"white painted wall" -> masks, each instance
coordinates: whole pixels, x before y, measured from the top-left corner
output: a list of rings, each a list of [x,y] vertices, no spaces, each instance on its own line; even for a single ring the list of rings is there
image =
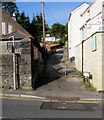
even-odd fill
[[[102,31],[102,2],[98,2],[98,0],[95,0],[92,4],[82,15],[83,22],[84,24],[83,23],[84,27],[82,31],[83,36],[84,35],[82,39],[85,40],[89,37],[94,33],[98,31]]]
[[[57,41],[60,40],[55,38],[55,37],[47,37],[46,36],[45,41]]]
[[[91,5],[82,15],[83,22],[83,26],[84,26],[81,33],[82,33],[82,40],[86,40],[84,42],[84,49],[83,53],[84,57],[83,62],[84,63],[83,65],[84,69],[83,70],[87,72],[90,72],[92,75],[91,83],[92,83],[94,87],[96,87],[98,91],[100,90],[104,90],[103,85],[104,87],[104,77],[103,60],[104,62],[103,51],[104,53],[103,46],[104,46],[103,39],[104,33],[101,32],[102,30],[102,2],[100,2],[97,0],[95,0]],[[76,59],[75,63],[78,70],[81,70],[81,65],[82,63],[81,58],[82,50],[81,45],[80,43],[77,47],[76,45],[76,53],[75,55]],[[94,46],[93,37],[95,37],[96,35],[96,43],[97,49],[93,51]],[[96,32],[100,32],[100,33],[96,33]]]
[[[86,9],[89,5],[85,3],[84,3],[81,5],[73,11],[72,10],[71,15],[68,22],[68,39],[69,53],[69,58],[76,56],[75,55],[75,46],[76,46],[81,43],[82,39],[81,38],[81,34],[80,29],[83,24],[83,20],[81,16],[81,15]]]

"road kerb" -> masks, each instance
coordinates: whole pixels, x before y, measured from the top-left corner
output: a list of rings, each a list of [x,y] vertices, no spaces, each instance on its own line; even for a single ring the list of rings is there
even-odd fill
[[[9,94],[5,93],[3,94],[4,93],[0,94],[0,96],[4,96],[15,97],[28,98],[43,99],[47,99],[44,97],[36,96],[32,95],[20,94]]]
[[[93,98],[91,99],[81,99],[79,100],[86,101],[104,101],[104,99]]]
[[[29,95],[21,95],[21,97],[26,97],[30,98],[28,97],[33,98],[41,99],[45,99],[47,98],[37,96]]]
[[[3,94],[3,96],[10,96],[13,97],[11,96],[16,97],[21,97],[17,94]]]

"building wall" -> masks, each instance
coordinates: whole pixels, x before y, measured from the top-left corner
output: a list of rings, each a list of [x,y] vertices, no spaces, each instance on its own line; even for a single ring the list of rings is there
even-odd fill
[[[2,77],[1,72],[2,74],[2,56],[0,56],[0,87],[2,87]],[[2,32],[1,24],[2,18],[2,11],[0,9],[0,36],[2,35],[1,31]],[[2,52],[2,44],[0,44],[0,55]]]
[[[75,49],[75,64],[76,68],[80,71],[82,70],[82,44],[80,44],[76,46]]]
[[[96,35],[95,33],[97,40],[97,49],[96,51],[92,51],[92,38],[93,36],[84,42],[84,71],[90,72],[92,74],[92,78],[91,82],[97,89],[98,90],[102,90],[102,33],[97,33]]]
[[[84,28],[83,32],[80,34],[83,34],[83,38],[81,39],[85,40],[94,33],[98,31],[102,31],[102,2],[100,2],[96,0],[91,4],[91,5],[82,15],[83,22]]]
[[[16,54],[15,56],[15,60],[16,66],[15,64],[16,70],[16,83],[17,89],[19,84],[19,88],[27,89],[31,89],[32,79],[31,64],[31,40],[28,38],[24,38],[26,39],[23,39],[19,41],[17,41],[21,43],[21,47],[18,48],[19,53],[18,56]],[[8,86],[7,87],[13,88],[13,57],[12,53],[8,52],[7,47],[7,43],[11,41],[0,41],[0,44],[2,44],[2,54],[1,52],[0,57],[2,60],[2,74],[1,72],[2,80],[2,87]],[[19,57],[18,60],[19,59],[17,64],[17,56],[18,57]]]
[[[2,17],[2,11],[0,7],[0,37],[2,34],[2,29],[1,25]]]
[[[83,50],[84,56],[84,71],[90,72],[91,73],[93,77],[91,81],[91,83],[98,89],[96,90],[100,90],[104,89],[102,87],[102,74],[103,76],[102,67],[102,33],[95,33],[98,32],[102,31],[102,2],[97,0],[95,0],[91,5],[84,13],[82,16],[83,19],[85,23],[84,25],[85,27],[83,31],[82,29],[83,38],[81,39],[85,40],[84,45],[84,52]],[[97,41],[96,45],[97,43],[97,50],[93,51],[92,50],[93,46],[94,48],[92,40],[95,35],[97,40]],[[91,37],[89,36],[94,35]]]
[[[68,22],[68,37],[69,51],[69,58],[74,57],[75,57],[75,46],[76,46],[80,43],[81,43],[82,40],[81,37],[80,29],[83,24],[83,21],[81,15],[88,6],[89,5],[85,3],[83,4],[77,8],[75,8],[77,9],[73,11],[72,10],[71,15]]]
[[[56,41],[55,37],[47,37],[46,36],[45,41]]]
[[[93,86],[97,88],[98,91],[103,89],[102,88],[102,87],[104,84],[102,86],[102,83],[104,83],[102,80],[103,80],[102,77],[104,76],[102,76],[104,73],[104,71],[102,71],[102,53],[103,51],[104,53],[104,49],[102,52],[102,43],[103,38],[104,34],[100,33],[97,33],[95,34],[85,41],[83,45],[84,50],[83,51],[83,71],[86,72],[90,72],[91,76],[92,74],[92,79],[90,81],[93,85]],[[80,45],[76,46],[75,50],[77,51],[76,56],[76,67],[80,72],[82,69],[81,67],[82,63],[81,57],[82,53],[81,55],[82,49],[82,44],[78,44]],[[96,36],[97,40],[97,49],[96,51],[92,51],[92,42],[93,36]],[[80,54],[77,54],[78,53]]]
[[[0,14],[2,17],[1,16],[2,19],[0,21],[0,28],[2,25],[2,22],[6,23],[5,24],[5,34],[8,34],[9,33],[8,28],[10,24],[12,27],[12,32],[18,31],[17,30],[22,32],[28,35],[31,35],[19,24],[10,16],[4,11],[6,10],[3,10],[0,6],[0,13],[2,14]],[[1,29],[1,28],[0,29],[1,30],[0,32],[0,34],[2,30]]]
[[[32,71],[31,66],[31,40],[28,40],[28,38],[26,38],[21,41],[22,46],[20,60],[20,87],[24,89],[31,89],[32,87],[32,82],[31,84],[32,80],[32,73],[31,69]]]
[[[102,40],[102,87],[104,91],[104,35],[103,33]]]
[[[34,42],[29,38],[25,38],[21,40],[15,40],[15,43],[19,43],[18,42],[22,45],[17,48],[15,48],[16,56],[15,54],[16,68],[16,84],[17,88],[28,89],[30,89],[36,85],[36,79],[38,78],[42,71],[44,67],[43,68],[42,52],[41,54],[36,46],[37,50],[34,51],[33,46],[38,44],[34,41]],[[0,79],[3,81],[0,84],[2,87],[8,87],[13,88],[13,57],[12,53],[8,52],[7,47],[7,43],[13,41],[0,41],[0,59],[1,57],[0,66],[0,70],[2,69],[0,76]],[[2,30],[5,30],[5,35],[11,32],[19,31],[28,35],[31,36],[26,30],[13,19],[3,10],[0,7],[0,14],[2,19],[0,19],[0,36],[2,36]],[[5,28],[2,29],[2,22],[5,23]],[[8,27],[12,28],[8,31]],[[38,55],[39,56],[34,56],[34,55]]]
[[[1,72],[0,77],[2,78],[0,78],[2,82],[1,85],[1,87],[8,86],[9,87],[13,87],[13,59],[12,54],[10,54],[7,50],[7,41],[2,42],[4,41],[0,41],[0,45],[2,46],[1,50],[2,48],[2,52],[0,52],[0,57],[2,61],[1,64],[0,69],[2,69]]]
[[[102,37],[102,81],[103,79],[102,83],[103,85],[102,86],[104,91],[104,34]],[[102,28],[104,32],[104,1],[103,1],[102,14]]]
[[[97,88],[98,92],[100,90],[104,90],[103,88],[104,84],[103,80],[104,76],[104,70],[102,65],[103,65],[104,58],[102,57],[103,55],[104,50],[103,49],[103,44],[104,46],[103,39],[104,33],[102,33],[103,28],[102,23],[102,2],[100,2],[97,0],[95,0],[82,15],[83,22],[83,26],[81,32],[82,36],[82,40],[84,40],[84,45],[83,43],[84,48],[83,53],[83,71],[86,72],[90,72],[91,76],[92,74],[92,79],[90,81],[93,85],[93,86]],[[82,69],[82,43],[75,47],[75,60],[76,68],[81,71]],[[96,35],[96,48],[98,48],[94,50],[94,44],[93,39]]]

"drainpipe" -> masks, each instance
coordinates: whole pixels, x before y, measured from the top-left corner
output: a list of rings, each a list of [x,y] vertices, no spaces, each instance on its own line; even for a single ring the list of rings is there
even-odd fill
[[[13,78],[14,90],[16,90],[16,77],[15,68],[16,70],[15,65],[15,45],[14,36],[9,37],[8,39],[12,38],[13,48],[12,55],[13,53]]]
[[[83,77],[84,69],[84,39],[82,42],[82,72],[83,80],[85,83],[84,75]]]

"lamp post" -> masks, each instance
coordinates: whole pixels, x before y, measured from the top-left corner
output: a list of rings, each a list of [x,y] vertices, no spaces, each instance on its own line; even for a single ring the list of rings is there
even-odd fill
[[[13,80],[14,86],[14,90],[16,90],[16,81],[15,68],[15,45],[14,36],[10,36],[12,37],[9,37],[9,39],[12,38],[12,44],[13,42],[12,46],[12,50],[13,60]]]

